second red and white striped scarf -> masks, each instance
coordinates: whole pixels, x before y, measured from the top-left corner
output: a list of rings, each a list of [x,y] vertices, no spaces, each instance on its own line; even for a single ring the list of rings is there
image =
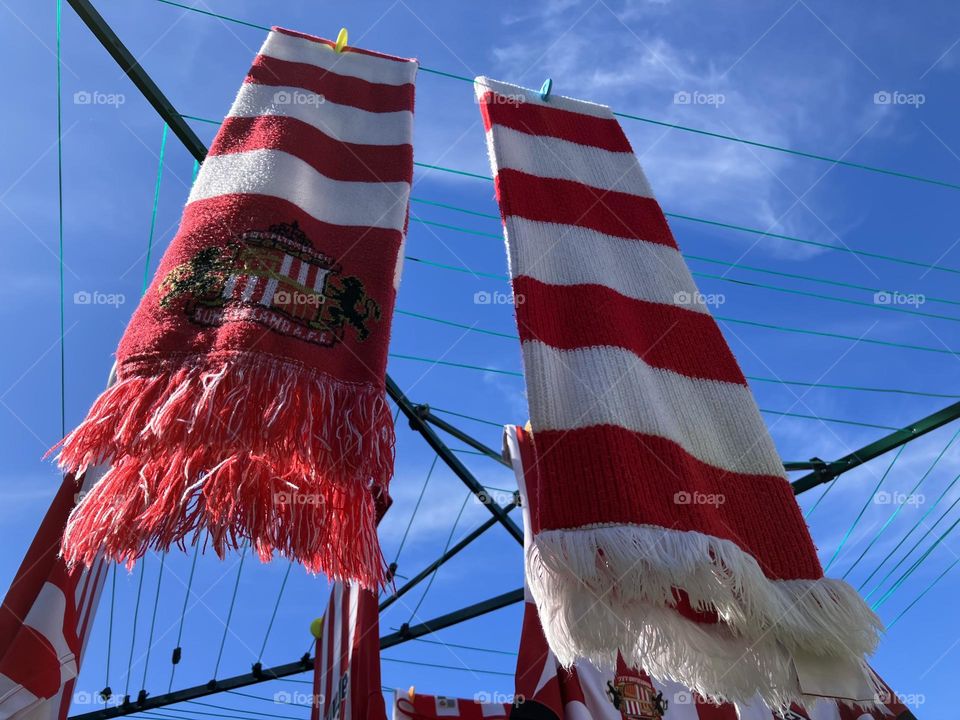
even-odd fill
[[[628,141],[609,108],[559,96],[541,100],[538,93],[480,77],[476,83],[505,231],[516,308],[540,484],[527,576],[551,647],[565,667],[582,658],[610,667],[620,649],[627,661],[711,698],[746,701],[758,693],[772,707],[785,707],[812,690],[807,671],[826,668],[839,681],[824,694],[869,700],[863,656],[876,646],[879,620],[848,584],[825,578],[777,453],[742,373],[696,287]]]

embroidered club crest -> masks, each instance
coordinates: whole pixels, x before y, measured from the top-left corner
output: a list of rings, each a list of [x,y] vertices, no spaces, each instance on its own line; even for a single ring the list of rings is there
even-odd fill
[[[381,319],[380,305],[366,293],[360,278],[343,274],[342,267],[329,256],[315,249],[307,236],[295,223],[271,225],[266,231],[248,230],[225,246],[205,248],[167,273],[160,285],[160,305],[169,308],[177,299],[184,299],[183,309],[192,322],[206,326],[217,326],[236,321],[255,322],[281,334],[328,347],[344,340],[348,327],[358,341],[366,340],[371,332],[371,323]]]
[[[608,688],[607,692],[614,706],[625,720],[660,720],[666,712],[667,702],[647,678],[637,675],[618,674],[612,682],[608,682]]]

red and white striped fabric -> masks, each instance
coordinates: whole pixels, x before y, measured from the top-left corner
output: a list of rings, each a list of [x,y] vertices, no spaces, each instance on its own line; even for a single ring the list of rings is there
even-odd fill
[[[378,720],[386,717],[380,677],[379,618],[378,599],[376,594],[357,585],[337,582],[333,585],[327,610],[324,616],[322,636],[317,640],[314,667],[314,692],[311,720]]]
[[[64,440],[60,464],[73,473],[107,460],[112,468],[71,516],[63,544],[67,561],[90,563],[98,552],[130,564],[149,548],[166,549],[206,531],[220,556],[249,538],[264,561],[277,551],[335,579],[351,579],[366,587],[380,586],[385,576],[374,522],[376,498],[386,494],[393,467],[394,429],[385,394],[385,372],[393,309],[401,271],[413,163],[412,132],[416,62],[350,47],[336,53],[332,42],[276,28],[267,37],[199,171],[178,231],[121,341],[117,355],[118,382],[97,400],[84,422]]]
[[[506,239],[519,328],[531,421],[543,480],[528,573],[549,644],[565,667],[582,658],[611,667],[619,647],[629,662],[642,660],[650,671],[711,697],[746,700],[758,692],[774,706],[785,706],[807,693],[859,697],[869,690],[863,658],[876,647],[879,621],[853,589],[841,581],[826,580],[777,453],[742,374],[696,287],[627,139],[609,108],[554,95],[543,101],[537,92],[479,77],[476,82]],[[814,682],[806,668],[831,668]]]
[[[740,705],[712,703],[677,683],[651,678],[646,672],[629,667],[618,654],[613,671],[601,671],[586,662],[579,662],[569,669],[562,668],[548,647],[533,598],[528,591],[525,605],[516,672],[515,695],[516,707],[509,716],[513,720],[528,718],[532,720],[641,720],[836,720],[909,720],[914,717],[890,689],[878,679],[876,707],[868,711],[830,699],[809,703],[809,710],[795,704],[777,714],[758,697]],[[536,524],[536,504],[531,500],[536,496],[540,479],[535,446],[529,433],[521,427],[505,427],[505,451],[515,470],[522,503],[525,533],[525,549],[529,550],[533,541],[532,527]]]
[[[511,717],[512,704],[490,702],[480,699],[473,700],[418,693],[397,689],[394,693],[392,719],[397,720],[433,720],[443,718],[456,718],[460,720],[505,720]]]
[[[0,607],[0,720],[65,720],[89,631],[92,624],[99,597],[107,576],[107,563],[99,556],[90,567],[68,568],[59,555],[60,540],[70,512],[76,503],[79,494],[101,473],[92,469],[89,482],[79,483],[72,474],[65,477],[42,522]]]

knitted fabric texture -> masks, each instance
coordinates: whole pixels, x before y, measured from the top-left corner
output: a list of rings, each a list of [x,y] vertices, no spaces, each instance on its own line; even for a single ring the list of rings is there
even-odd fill
[[[711,698],[745,702],[757,693],[772,707],[786,707],[803,696],[795,664],[800,659],[835,664],[865,688],[864,655],[875,648],[880,622],[848,584],[825,579],[781,462],[740,369],[696,287],[628,141],[608,107],[554,96],[543,102],[538,93],[480,77],[476,83],[505,231],[540,482],[527,575],[551,648],[565,667],[582,658],[610,667],[621,649],[626,660]]]
[[[545,639],[536,606],[527,585],[517,663],[515,697],[522,697],[524,709],[531,718],[539,716],[532,709],[549,710],[549,718],[589,718],[593,720],[623,720],[624,716],[668,720],[911,720],[913,716],[892,690],[877,676],[873,677],[875,700],[866,707],[828,697],[809,699],[803,707],[795,703],[781,713],[767,705],[757,695],[748,703],[714,703],[674,681],[667,681],[644,670],[650,665],[645,661],[635,668],[628,666],[618,654],[615,667],[602,671],[585,662],[579,662],[569,669],[560,669]],[[539,474],[537,454],[531,434],[522,427],[505,426],[503,440],[503,455],[512,465],[515,472],[523,514],[525,556],[531,552],[533,541],[532,526],[536,521]],[[620,709],[614,708],[612,688],[620,694]]]
[[[384,566],[376,535],[375,504],[384,502],[393,466],[394,429],[385,396],[385,371],[392,316],[400,273],[413,162],[411,145],[416,62],[352,48],[336,53],[331,42],[274,27],[256,57],[195,181],[178,230],[120,343],[117,355],[118,382],[97,399],[84,422],[63,441],[59,464],[76,474],[104,461],[112,467],[71,514],[62,545],[67,561],[90,563],[102,549],[110,559],[130,564],[149,548],[164,549],[206,533],[220,556],[248,539],[264,562],[276,551],[315,570],[371,588],[384,582]]]

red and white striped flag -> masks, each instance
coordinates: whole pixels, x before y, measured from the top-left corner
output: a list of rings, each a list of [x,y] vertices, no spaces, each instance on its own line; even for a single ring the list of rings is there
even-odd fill
[[[84,649],[102,588],[106,580],[108,565],[99,555],[90,567],[68,568],[59,554],[61,537],[69,515],[80,495],[103,472],[95,469],[80,483],[71,474],[65,477],[42,522],[0,607],[0,720],[65,720]]]
[[[557,96],[542,100],[539,93],[481,77],[476,82],[505,231],[531,418],[543,483],[533,502],[539,513],[527,573],[548,641],[564,667],[584,658],[611,667],[620,649],[627,660],[714,698],[747,700],[758,692],[772,705],[786,707],[808,694],[863,699],[871,693],[864,657],[875,649],[880,622],[849,584],[825,577],[775,448],[742,373],[693,280],[627,138],[608,107]]]
[[[386,717],[380,678],[379,619],[378,598],[376,594],[357,585],[337,582],[332,587],[328,607],[323,620],[322,636],[317,640],[314,667],[314,693],[310,720],[379,720]]]

